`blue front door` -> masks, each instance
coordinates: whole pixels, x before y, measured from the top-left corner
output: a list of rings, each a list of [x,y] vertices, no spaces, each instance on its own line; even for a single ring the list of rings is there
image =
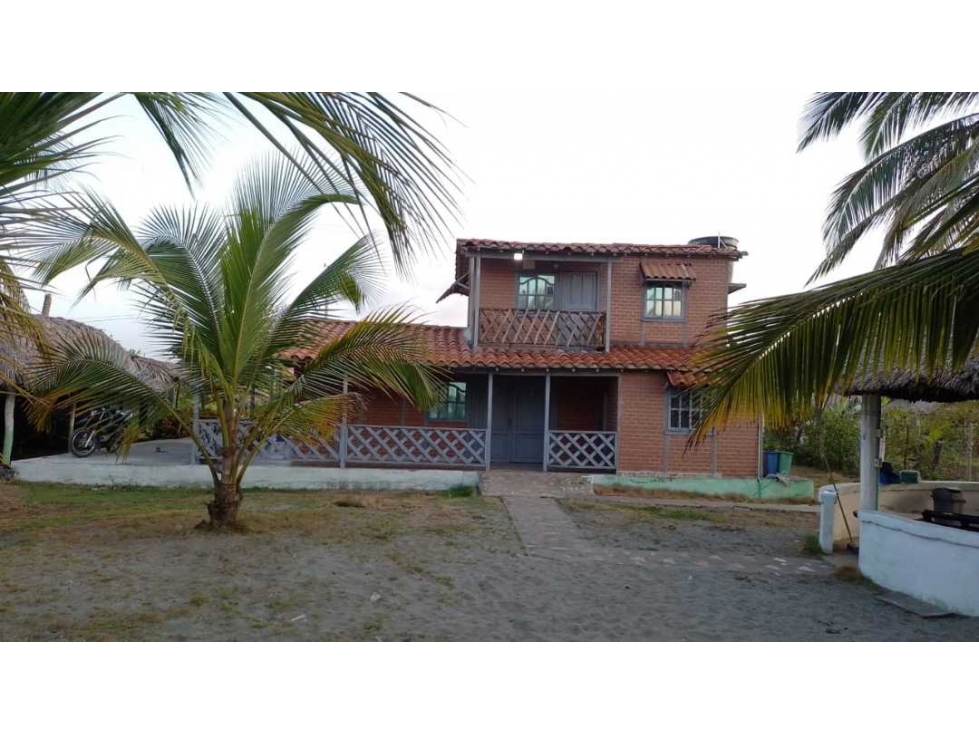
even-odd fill
[[[492,463],[515,463],[540,464],[543,459],[544,400],[544,377],[514,377],[496,376],[494,383],[492,454]]]

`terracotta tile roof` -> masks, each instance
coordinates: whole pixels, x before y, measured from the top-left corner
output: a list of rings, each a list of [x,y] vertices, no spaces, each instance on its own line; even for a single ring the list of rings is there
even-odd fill
[[[615,346],[608,352],[588,352],[553,350],[535,351],[495,347],[482,347],[472,350],[466,342],[465,331],[462,327],[413,324],[404,327],[418,332],[420,338],[427,342],[431,365],[446,368],[547,369],[668,370],[685,370],[684,365],[692,354],[692,350],[680,347]],[[323,344],[338,338],[356,322],[350,321],[322,321],[319,327]],[[284,358],[300,362],[312,358],[319,349],[313,347],[288,350],[282,354]]]
[[[696,373],[688,371],[669,371],[667,375],[670,386],[678,388],[690,388],[698,385],[701,381],[701,376]]]
[[[719,247],[703,244],[645,244],[623,243],[572,243],[503,241],[490,239],[457,239],[456,256],[456,279],[460,278],[466,271],[466,255],[475,252],[521,252],[545,255],[567,255],[626,256],[630,255],[678,257],[716,257],[737,260],[748,253],[732,247]]]
[[[644,278],[650,280],[696,281],[696,275],[691,265],[680,262],[661,261],[652,259],[643,259],[639,265]]]

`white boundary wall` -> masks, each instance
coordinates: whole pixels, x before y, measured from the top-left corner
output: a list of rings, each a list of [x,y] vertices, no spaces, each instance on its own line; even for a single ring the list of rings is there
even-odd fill
[[[477,487],[479,475],[477,471],[447,470],[419,470],[280,466],[259,465],[248,468],[243,483],[243,488],[259,488],[313,490],[335,489],[350,490],[403,490],[438,491],[461,485]],[[207,466],[173,465],[147,465],[78,461],[53,461],[42,459],[31,459],[12,463],[21,481],[79,484],[98,486],[137,486],[171,488],[210,488],[213,484]]]
[[[862,573],[881,586],[965,615],[979,616],[979,533],[922,522],[883,512],[862,510],[859,566]]]

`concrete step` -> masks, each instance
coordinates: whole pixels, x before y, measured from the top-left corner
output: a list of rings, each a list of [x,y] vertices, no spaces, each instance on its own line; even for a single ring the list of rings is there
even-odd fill
[[[480,474],[479,489],[482,495],[504,497],[542,497],[555,498],[593,495],[591,482],[586,474],[502,469],[491,469]]]

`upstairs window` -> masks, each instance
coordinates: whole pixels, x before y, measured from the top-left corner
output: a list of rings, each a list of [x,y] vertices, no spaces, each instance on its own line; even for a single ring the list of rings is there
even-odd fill
[[[428,411],[428,418],[433,420],[462,421],[466,420],[466,391],[467,387],[465,382],[449,382],[439,404]]]
[[[673,283],[652,283],[646,287],[644,316],[648,319],[680,320],[684,319],[684,290],[681,285]]]
[[[517,295],[517,308],[521,310],[549,310],[554,308],[555,294],[555,276],[551,274],[528,274],[530,275],[519,275]]]
[[[689,390],[677,391],[671,390],[668,397],[669,401],[668,430],[672,432],[689,432],[696,428],[702,416],[702,404],[701,393],[695,390]]]

